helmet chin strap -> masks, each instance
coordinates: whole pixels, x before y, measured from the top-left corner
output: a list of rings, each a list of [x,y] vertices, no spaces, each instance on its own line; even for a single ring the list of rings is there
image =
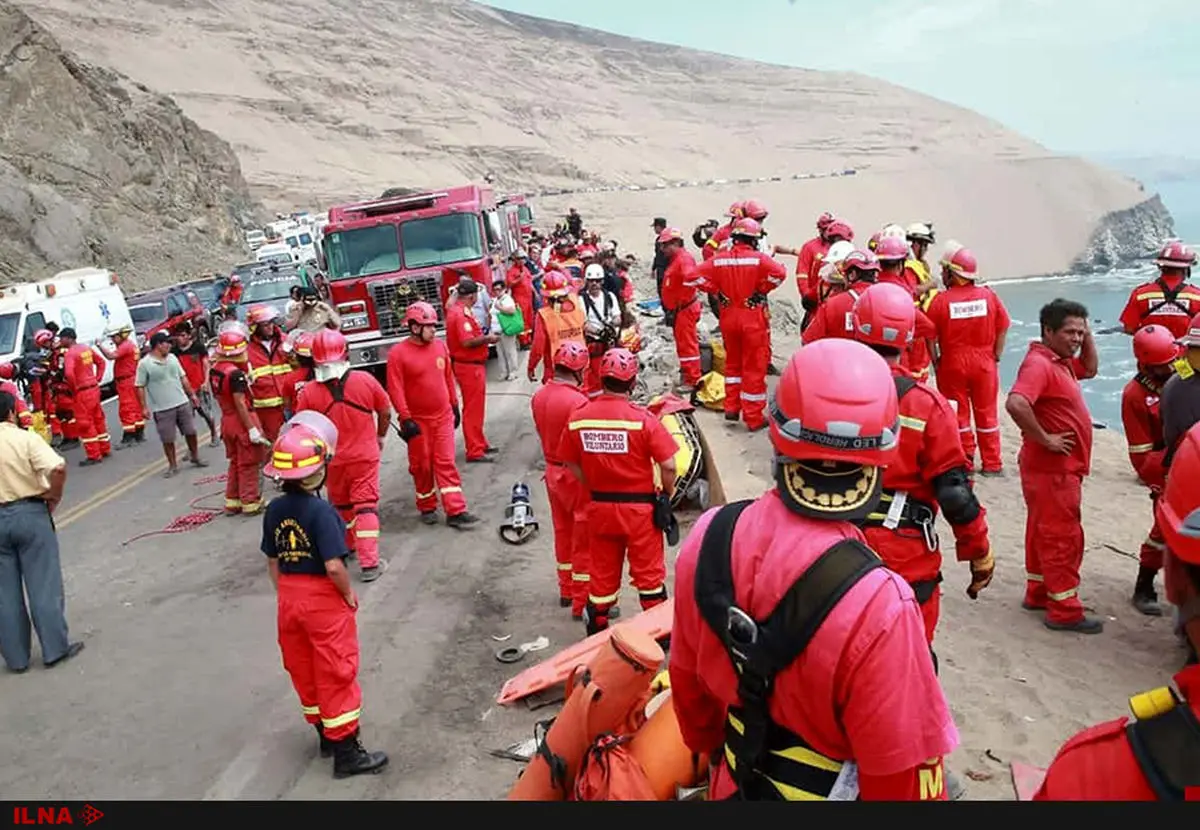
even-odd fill
[[[321,470],[300,482],[302,488],[307,492],[314,493],[318,491],[324,484],[327,476],[324,465]]]

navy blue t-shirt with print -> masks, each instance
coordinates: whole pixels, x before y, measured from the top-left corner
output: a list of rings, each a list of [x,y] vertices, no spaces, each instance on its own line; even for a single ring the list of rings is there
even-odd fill
[[[326,574],[325,561],[348,556],[345,524],[334,508],[324,499],[305,493],[286,493],[270,501],[264,516],[261,550],[269,558],[277,559],[280,574],[322,576]]]

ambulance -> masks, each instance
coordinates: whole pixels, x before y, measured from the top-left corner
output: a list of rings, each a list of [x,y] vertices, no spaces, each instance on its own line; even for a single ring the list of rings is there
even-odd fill
[[[0,285],[0,362],[14,361],[22,355],[35,350],[33,339],[35,333],[52,322],[63,328],[74,328],[80,344],[91,344],[105,340],[105,330],[114,325],[132,325],[132,319],[116,274],[104,269],[88,267],[62,272],[40,282],[6,284]],[[112,382],[113,361],[107,361],[102,386]]]

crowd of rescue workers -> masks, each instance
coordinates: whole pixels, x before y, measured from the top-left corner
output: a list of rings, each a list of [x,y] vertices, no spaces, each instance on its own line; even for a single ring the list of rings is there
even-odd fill
[[[939,514],[950,527],[972,601],[991,584],[995,566],[986,508],[975,495],[975,476],[1003,476],[998,369],[1011,319],[970,248],[947,241],[933,269],[929,262],[936,239],[931,224],[887,225],[860,245],[848,221],[825,212],[802,247],[766,246],[767,207],[751,199],[730,206],[727,223],[709,221],[689,235],[655,218],[653,274],[664,323],[672,333],[680,370],[676,392],[693,397],[716,379],[725,420],[769,433],[775,482],[760,498],[708,510],[684,538],[675,565],[673,625],[664,642],[680,732],[690,749],[714,757],[708,798],[795,799],[827,797],[840,762],[854,760],[862,799],[940,799],[963,789],[942,763],[959,739],[938,679],[934,643],[944,566],[935,524]],[[361,690],[343,666],[357,665],[356,598],[346,563],[355,556],[364,583],[380,576],[379,463],[390,428],[404,441],[421,522],[473,529],[455,456],[456,431],[462,429],[467,463],[493,463],[499,451],[486,438],[487,363],[495,347],[502,381],[515,381],[526,350],[532,415],[542,446],[560,604],[596,636],[615,619],[625,563],[643,611],[668,600],[666,543],[677,531],[671,507],[678,443],[638,396],[640,329],[629,258],[587,228],[574,208],[553,232],[527,234],[502,278],[485,287],[464,276],[451,292],[444,314],[422,300],[403,309],[408,336],[388,353],[385,382],[350,366],[348,343],[328,308],[293,318],[290,332],[265,305],[222,325],[213,343],[197,345],[186,328],[152,346],[177,351],[194,408],[210,395],[221,411],[210,432],[227,450],[225,513],[263,517],[262,546],[279,599],[279,639],[285,668],[337,777],[380,770],[388,756],[364,749],[358,736]],[[1171,799],[1200,783],[1200,665],[1200,380],[1200,291],[1188,283],[1196,255],[1179,240],[1167,240],[1155,260],[1160,274],[1132,292],[1120,320],[1138,364],[1121,404],[1130,463],[1149,493],[1146,536],[1130,598],[1139,613],[1162,616],[1155,581],[1160,572],[1189,656],[1173,690],[1158,690],[1136,716],[1089,729],[1063,747],[1038,791],[1038,799]],[[1097,374],[1098,356],[1085,305],[1058,298],[1041,309],[1041,339],[1031,343],[1004,406],[1023,436],[1017,467],[1026,507],[1024,606],[1054,631],[1095,634],[1104,627],[1080,599],[1082,484],[1090,469],[1093,424],[1078,383]],[[45,412],[60,450],[81,443],[92,466],[112,451],[98,385],[105,359],[113,360],[124,445],[141,443],[149,413],[135,381],[139,353],[126,326],[96,348],[76,342],[70,329],[38,331],[36,367],[19,390],[13,365],[0,367],[21,419]],[[799,346],[781,370],[772,363],[770,297],[787,279],[790,255],[804,311]],[[719,372],[702,370],[700,325],[706,300],[725,354]],[[265,504],[261,473],[278,483],[283,493]]]

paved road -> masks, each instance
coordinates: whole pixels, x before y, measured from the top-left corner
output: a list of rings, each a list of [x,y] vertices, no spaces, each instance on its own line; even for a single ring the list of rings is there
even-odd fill
[[[0,752],[7,761],[0,773],[0,792],[17,799],[236,798],[492,798],[504,795],[520,766],[488,757],[486,750],[525,739],[541,712],[493,709],[494,696],[511,671],[494,660],[495,634],[520,643],[545,634],[557,650],[583,635],[557,603],[549,531],[521,548],[504,545],[495,532],[514,481],[524,479],[534,488],[540,518],[548,523],[537,466],[540,453],[528,413],[529,386],[523,381],[490,385],[487,434],[503,453],[496,465],[460,465],[469,506],[485,520],[470,533],[418,524],[403,444],[392,436],[382,466],[382,554],[391,567],[377,583],[359,586],[365,742],[392,754],[392,766],[379,776],[333,781],[329,761],[316,758],[315,735],[303,721],[275,645],[274,598],[259,549],[260,520],[222,517],[189,532],[125,541],[192,511],[193,500],[219,508],[222,483],[200,483],[224,468],[221,449],[201,449],[213,466],[163,481],[164,462],[151,428],[146,445],[114,454],[103,466],[79,469],[80,450],[69,451],[70,476],[58,519],[72,635],[88,644],[82,655],[51,671],[36,666],[23,676],[0,672]]]

